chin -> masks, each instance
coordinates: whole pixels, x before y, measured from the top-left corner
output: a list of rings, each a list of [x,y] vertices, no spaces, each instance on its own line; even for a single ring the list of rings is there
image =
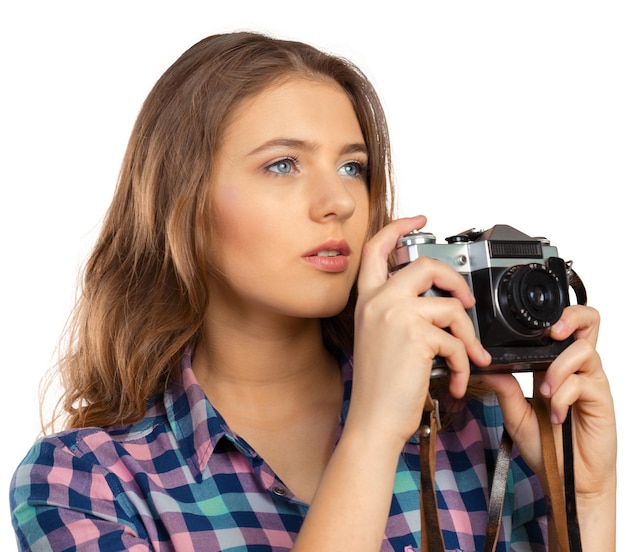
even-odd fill
[[[330,318],[339,315],[345,308],[347,304],[347,298],[346,300],[332,304],[323,305],[318,305],[318,308],[312,309],[316,312],[309,317],[316,318]]]
[[[345,308],[348,303],[350,296],[350,290],[344,291],[339,291],[336,287],[334,290],[324,289],[315,289],[311,285],[308,289],[304,289],[294,294],[277,298],[277,303],[282,303],[282,308],[276,304],[276,310],[295,318],[318,319],[333,317],[341,313]]]

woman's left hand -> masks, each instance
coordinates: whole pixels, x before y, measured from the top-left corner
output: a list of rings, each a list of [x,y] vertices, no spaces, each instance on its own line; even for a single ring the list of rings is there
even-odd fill
[[[560,319],[551,329],[551,337],[559,342],[574,334],[575,340],[551,364],[539,384],[540,395],[546,400],[554,428],[558,432],[571,406],[574,454],[575,484],[581,531],[584,541],[598,535],[598,525],[611,521],[611,510],[615,526],[615,500],[617,439],[615,413],[609,384],[596,348],[600,319],[598,312],[593,308],[577,305],[565,309]],[[525,398],[517,380],[511,374],[488,374],[481,379],[496,391],[501,407],[506,428],[526,462],[538,474],[544,473],[538,422],[534,411]],[[597,542],[589,549],[606,550],[611,548],[596,548]]]

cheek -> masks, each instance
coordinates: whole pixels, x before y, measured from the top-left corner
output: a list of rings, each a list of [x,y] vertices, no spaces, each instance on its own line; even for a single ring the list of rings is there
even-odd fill
[[[369,195],[367,191],[361,193],[358,203],[358,207],[353,218],[355,219],[355,223],[358,228],[362,241],[362,246],[371,236],[371,223],[372,213],[370,213],[370,204]]]
[[[246,199],[236,187],[229,187],[219,191],[214,198],[214,207],[213,211],[216,233],[220,241],[236,241],[239,237],[243,233],[254,224],[254,210],[249,207],[249,203]]]
[[[213,198],[214,211],[217,222],[221,224],[223,221],[227,221],[232,217],[232,213],[236,212],[238,207],[241,208],[242,204],[242,198],[237,188],[233,186],[219,189],[215,194]]]

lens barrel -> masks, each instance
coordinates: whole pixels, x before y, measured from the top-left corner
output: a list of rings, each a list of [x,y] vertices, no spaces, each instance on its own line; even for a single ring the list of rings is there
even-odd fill
[[[565,306],[564,293],[558,277],[555,273],[545,266],[537,263],[532,263],[527,265],[516,265],[509,268],[500,280],[498,294],[501,313],[517,330],[530,335],[544,330],[554,324],[560,317]]]

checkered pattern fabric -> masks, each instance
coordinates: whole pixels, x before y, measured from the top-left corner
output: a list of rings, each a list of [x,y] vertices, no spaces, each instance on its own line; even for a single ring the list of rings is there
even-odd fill
[[[144,420],[123,427],[74,429],[38,440],[16,470],[10,488],[11,509],[19,550],[48,551],[192,551],[259,552],[290,550],[307,512],[308,505],[296,498],[258,454],[242,439],[231,432],[198,384],[191,367],[192,350],[184,354],[180,383],[153,401]],[[442,529],[447,549],[469,552],[483,548],[489,486],[502,427],[501,413],[493,396],[467,402],[467,407],[454,415],[452,425],[438,434],[436,483]],[[537,479],[514,450],[498,551],[545,551],[546,507]],[[419,447],[416,440],[409,441],[399,459],[394,492],[386,533],[381,551],[419,551],[420,533],[419,491]],[[339,437],[349,403],[352,373],[351,359],[341,360],[346,400],[338,430]]]

